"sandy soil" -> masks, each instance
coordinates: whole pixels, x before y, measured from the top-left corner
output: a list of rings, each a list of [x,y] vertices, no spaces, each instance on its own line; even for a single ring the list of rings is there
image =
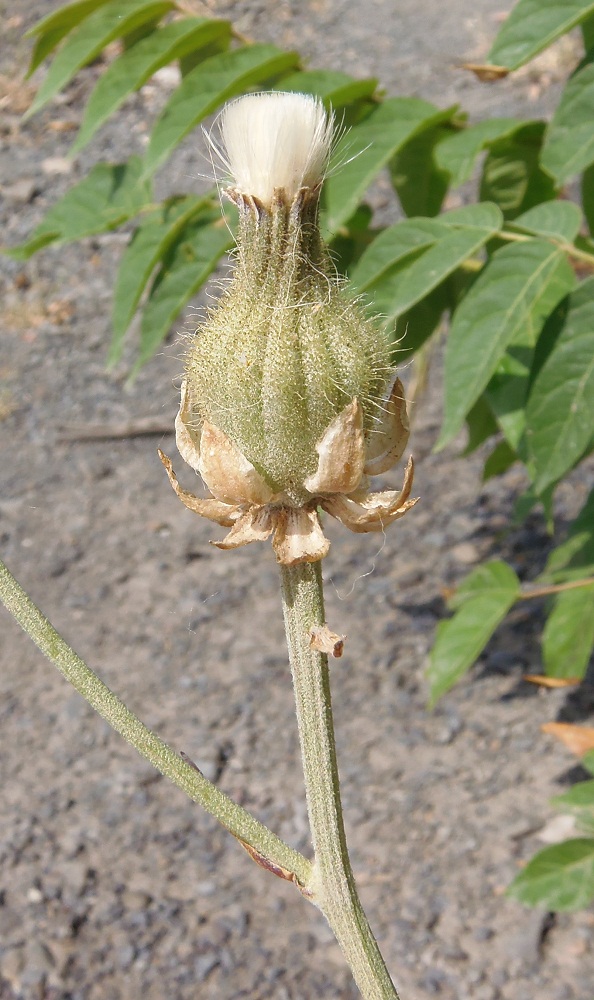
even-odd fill
[[[515,470],[483,487],[480,459],[431,454],[441,414],[437,370],[417,417],[413,446],[421,504],[381,540],[329,526],[333,549],[325,564],[329,623],[348,636],[346,656],[332,667],[337,731],[349,842],[365,905],[404,1000],[591,1000],[594,990],[594,911],[556,916],[526,910],[504,896],[505,886],[551,832],[549,798],[581,775],[566,753],[538,731],[543,720],[585,720],[592,711],[592,688],[575,695],[537,692],[521,681],[522,673],[538,670],[542,606],[525,604],[500,631],[470,677],[428,714],[423,671],[435,625],[444,612],[441,592],[488,554],[509,559],[525,580],[538,573],[550,544],[539,515],[512,533],[506,527],[523,477]],[[0,532],[2,556],[64,635],[146,722],[298,849],[310,849],[274,559],[268,546],[221,553],[207,545],[216,529],[189,514],[173,496],[156,455],[157,444],[174,455],[172,434],[107,441],[67,440],[63,430],[152,417],[174,426],[180,349],[174,338],[127,389],[132,348],[114,372],[105,370],[111,290],[124,235],[114,234],[39,255],[24,266],[2,259]],[[212,820],[159,777],[96,717],[6,616],[2,617],[2,735],[3,819],[0,832],[0,997],[4,1000],[188,1000],[354,998],[358,995],[323,919],[289,885],[262,873]],[[391,93],[417,94],[443,105],[458,100],[477,118],[493,114],[540,115],[550,109],[573,52],[568,45],[499,87],[484,87],[456,68],[456,61],[483,57],[510,0],[481,0],[469,7],[461,0],[272,2],[229,2],[211,5],[253,37],[298,47],[313,64],[378,75]],[[56,5],[44,0],[13,0],[2,12],[0,185],[3,239],[11,244],[24,238],[60,194],[98,158],[122,158],[141,147],[166,90],[161,82],[128,101],[122,113],[69,168],[64,157],[97,69],[91,67],[47,112],[20,126],[28,91],[15,81],[26,64],[25,28]],[[160,179],[161,191],[198,189],[205,166],[198,136],[191,138]],[[560,523],[574,515],[586,495],[586,473],[558,491]],[[377,209],[393,214],[386,184],[373,193]]]

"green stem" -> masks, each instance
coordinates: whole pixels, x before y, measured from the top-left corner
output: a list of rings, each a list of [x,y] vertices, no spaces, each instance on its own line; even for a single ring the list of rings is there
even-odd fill
[[[583,263],[594,270],[594,256],[586,251],[581,250],[573,244],[561,239],[557,239],[553,237],[547,237],[549,240],[574,259]],[[497,236],[502,239],[509,242],[525,242],[535,239],[534,235],[513,232],[505,229],[499,232]]]
[[[311,880],[312,866],[306,858],[286,844],[243,808],[235,803],[202,775],[194,765],[183,758],[143,724],[78,656],[57,632],[20,586],[4,564],[0,560],[0,599],[28,635],[94,709],[145,758],[213,816],[233,835],[237,838],[259,864],[303,888]]]
[[[311,650],[309,636],[312,627],[324,624],[323,584],[319,562],[281,567],[283,609],[294,687],[309,817],[315,856],[312,877],[306,888],[310,890],[312,900],[325,915],[340,945],[363,997],[367,1000],[398,1000],[398,996],[370,928],[358,896],[348,854],[342,814],[332,714],[327,655]]]
[[[524,591],[519,594],[519,600],[527,600],[552,595],[574,589],[590,586],[594,584],[594,577],[586,577],[578,580],[532,588]]]

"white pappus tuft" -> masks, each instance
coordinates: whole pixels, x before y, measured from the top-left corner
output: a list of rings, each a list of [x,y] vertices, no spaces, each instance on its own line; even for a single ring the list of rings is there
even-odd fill
[[[327,114],[321,101],[313,96],[299,93],[272,92],[245,96],[231,102],[223,109],[220,118],[221,139],[226,155],[222,157],[234,178],[237,190],[243,195],[255,197],[266,206],[270,206],[275,190],[283,190],[288,201],[292,202],[301,188],[316,189],[322,182],[331,151],[334,127],[334,116]]]

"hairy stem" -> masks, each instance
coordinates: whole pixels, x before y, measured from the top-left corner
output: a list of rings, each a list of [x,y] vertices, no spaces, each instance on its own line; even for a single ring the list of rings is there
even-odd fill
[[[212,815],[239,840],[257,862],[274,873],[295,882],[301,888],[311,880],[312,866],[307,859],[282,841],[254,817],[208,781],[192,763],[183,758],[143,724],[78,656],[57,632],[20,586],[4,564],[0,560],[0,599],[22,628],[76,689],[101,716],[162,774],[170,779],[190,797]]]
[[[324,624],[323,585],[319,562],[281,567],[283,610],[293,679],[310,825],[315,855],[312,877],[306,888],[327,919],[340,945],[363,997],[367,1000],[398,1000],[398,996],[370,928],[358,896],[348,854],[342,814],[332,714],[327,655],[310,649],[310,628]]]

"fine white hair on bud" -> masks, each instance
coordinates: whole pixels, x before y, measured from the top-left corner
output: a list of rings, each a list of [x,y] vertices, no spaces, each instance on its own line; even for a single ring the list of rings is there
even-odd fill
[[[226,154],[224,158],[234,179],[236,189],[240,194],[257,199],[267,208],[271,205],[276,191],[283,191],[289,205],[302,188],[314,190],[320,186],[327,167],[332,145],[334,122],[333,116],[327,113],[321,101],[313,96],[299,93],[270,92],[245,96],[231,102],[223,110],[220,121],[221,138]]]

